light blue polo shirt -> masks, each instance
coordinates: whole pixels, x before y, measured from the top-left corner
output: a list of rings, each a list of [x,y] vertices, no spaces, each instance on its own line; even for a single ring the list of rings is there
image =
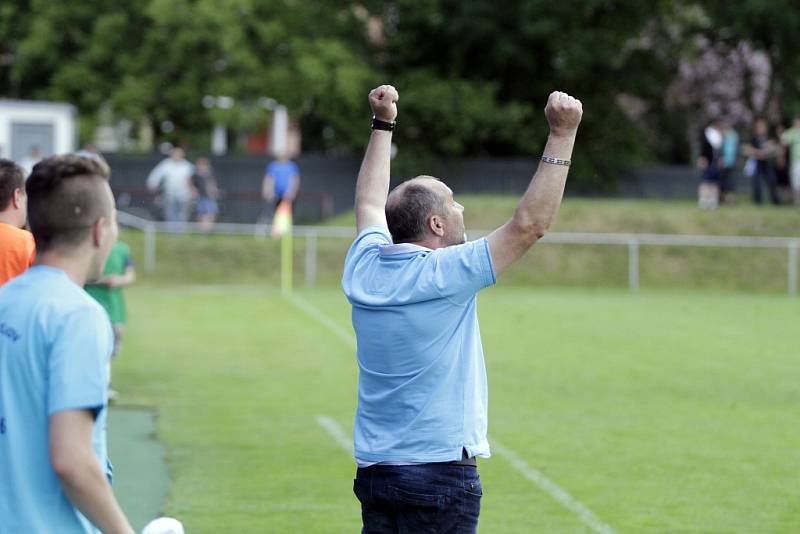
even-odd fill
[[[64,271],[44,266],[35,266],[0,288],[0,533],[53,533],[65,534],[98,532],[77,510],[67,498],[51,465],[48,446],[49,416],[60,411],[74,409],[92,409],[96,414],[93,435],[93,447],[102,469],[110,476],[106,452],[106,414],[108,375],[107,367],[113,347],[113,332],[108,318],[102,307],[69,278]]]
[[[359,369],[358,402],[354,428],[355,458],[361,465],[381,462],[406,463],[454,461],[462,458],[462,447],[472,456],[488,457],[490,453],[487,437],[487,382],[476,308],[476,295],[479,290],[496,282],[487,239],[434,250],[410,244],[393,245],[387,228],[373,226],[365,229],[357,237],[346,257],[342,284],[344,292],[352,305],[352,320],[357,339],[357,357]]]

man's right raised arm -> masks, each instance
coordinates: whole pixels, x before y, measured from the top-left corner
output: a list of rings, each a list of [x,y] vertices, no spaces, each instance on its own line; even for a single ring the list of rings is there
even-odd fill
[[[550,132],[542,158],[528,188],[520,200],[514,214],[511,219],[487,237],[496,275],[500,274],[508,267],[524,255],[549,228],[555,218],[563,196],[569,165],[578,128],[582,115],[582,105],[580,101],[564,93],[554,91],[549,97],[545,110],[545,114],[550,127]]]
[[[357,231],[361,232],[366,227],[376,225],[386,227],[385,206],[389,191],[391,146],[392,132],[378,129],[374,129],[371,134],[364,158],[359,173],[356,186],[355,209]],[[375,119],[389,123],[394,123],[397,113],[396,102],[400,99],[397,91],[392,85],[383,85],[369,92],[369,102]]]

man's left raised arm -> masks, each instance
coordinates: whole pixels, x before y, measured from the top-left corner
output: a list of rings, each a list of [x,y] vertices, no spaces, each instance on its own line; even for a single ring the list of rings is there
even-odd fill
[[[373,129],[359,173],[356,187],[355,210],[357,231],[361,232],[366,227],[376,225],[386,227],[385,206],[389,191],[391,143],[392,135],[392,130]],[[397,115],[397,109],[396,102],[400,99],[397,91],[392,85],[383,85],[369,92],[369,102],[372,109],[374,118],[384,123],[394,123]]]

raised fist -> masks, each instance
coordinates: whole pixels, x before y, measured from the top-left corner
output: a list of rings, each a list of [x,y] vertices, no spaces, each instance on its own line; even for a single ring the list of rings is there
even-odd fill
[[[382,85],[372,90],[369,94],[369,101],[374,117],[380,120],[388,122],[394,121],[397,115],[397,108],[396,103],[399,99],[399,95],[396,89],[390,85]]]
[[[550,94],[545,110],[545,114],[552,134],[561,136],[566,135],[575,135],[577,129],[582,117],[582,105],[580,101],[562,92],[555,91]]]

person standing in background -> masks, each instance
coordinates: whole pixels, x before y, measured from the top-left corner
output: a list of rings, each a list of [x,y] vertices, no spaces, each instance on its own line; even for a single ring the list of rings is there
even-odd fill
[[[739,137],[730,120],[724,120],[721,122],[723,135],[721,151],[720,188],[720,201],[724,203],[731,203],[735,200],[736,180],[736,166],[739,154]]]
[[[207,232],[212,229],[218,213],[218,206],[217,202],[218,194],[218,189],[210,161],[207,157],[201,157],[196,160],[195,165],[195,171],[192,177],[192,187],[196,196],[195,200],[197,219],[203,231]]]
[[[773,161],[776,155],[777,145],[769,136],[767,122],[763,119],[759,119],[755,122],[753,135],[749,144],[745,146],[745,152],[747,156],[755,160],[755,167],[752,176],[752,197],[755,204],[762,204],[762,198],[761,183],[762,179],[766,182],[771,200],[774,205],[780,204],[777,188],[777,180]]]
[[[163,210],[164,220],[170,222],[188,222],[192,196],[191,179],[194,172],[194,166],[185,159],[185,154],[182,148],[174,147],[170,153],[170,157],[163,160],[150,172],[146,182],[148,190],[155,192],[161,189],[163,196]]]
[[[790,183],[795,206],[800,206],[800,116],[796,116],[793,121],[792,127],[785,131],[780,138],[782,144],[788,148],[788,164]]]
[[[775,166],[776,180],[776,186],[778,190],[779,198],[782,204],[792,204],[792,196],[789,173],[789,159],[788,148],[779,142],[776,146]],[[780,120],[775,126],[775,138],[780,141],[786,129]]]
[[[34,239],[31,233],[23,229],[27,219],[27,196],[25,190],[25,172],[22,167],[9,160],[0,159],[0,286],[12,278],[24,272],[33,264],[35,255],[35,246]]]
[[[282,202],[286,201],[291,205],[294,201],[300,185],[300,175],[298,166],[288,156],[287,152],[282,152],[278,154],[277,159],[271,162],[266,168],[262,184],[262,197],[266,201],[265,212],[269,213],[270,219],[272,214]]]
[[[112,325],[114,336],[114,344],[112,354],[112,359],[118,356],[127,319],[126,308],[122,289],[134,283],[136,276],[135,269],[128,245],[121,241],[117,241],[112,247],[100,278],[91,284],[87,284],[84,288],[105,310],[108,315]],[[111,388],[111,374],[109,366],[109,400],[116,400],[117,392]]]
[[[720,119],[714,119],[703,131],[701,137],[701,153],[697,164],[702,173],[701,182],[698,188],[698,204],[701,209],[714,209],[718,206],[720,194],[721,158],[721,152],[723,137]]]

